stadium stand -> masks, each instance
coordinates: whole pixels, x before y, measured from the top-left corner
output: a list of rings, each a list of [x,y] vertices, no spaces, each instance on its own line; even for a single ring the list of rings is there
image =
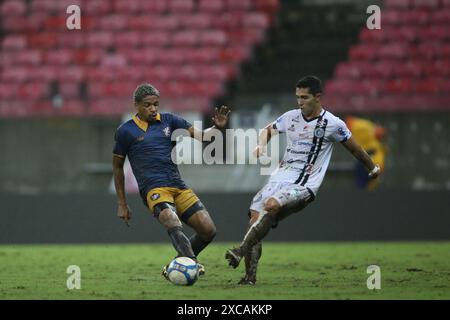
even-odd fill
[[[215,99],[224,94],[227,82],[236,78],[240,71],[240,65],[251,58],[254,47],[263,42],[268,29],[274,21],[279,5],[279,0],[116,0],[112,1],[94,0],[6,0],[0,6],[1,17],[0,38],[1,49],[0,78],[0,117],[51,116],[56,115],[71,116],[112,116],[121,114],[130,110],[130,97],[135,86],[141,82],[150,82],[159,87],[164,99],[164,104],[177,111],[208,111]],[[82,10],[81,30],[66,30],[66,8],[72,4],[78,4]]]
[[[370,30],[363,26],[359,34],[359,42],[350,48],[347,61],[341,62],[336,66],[333,78],[325,83],[326,96],[323,100],[328,104],[333,105],[334,111],[386,111],[395,110],[404,111],[437,110],[448,110],[450,106],[450,57],[449,53],[450,43],[450,2],[438,0],[429,1],[415,0],[385,0],[381,16],[382,26],[381,30]]]

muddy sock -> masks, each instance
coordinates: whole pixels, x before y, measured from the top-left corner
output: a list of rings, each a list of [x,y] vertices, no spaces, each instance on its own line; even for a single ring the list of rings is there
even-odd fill
[[[195,260],[196,260],[196,256],[194,253],[190,242],[186,235],[184,234],[183,229],[181,226],[177,226],[179,227],[174,227],[168,230],[168,233],[173,245],[177,252],[179,256],[182,256],[191,258]]]
[[[269,214],[266,213],[261,216],[250,228],[246,234],[239,248],[242,256],[247,255],[250,250],[255,244],[263,239],[268,233],[274,222],[274,218]]]
[[[193,234],[195,235],[191,236],[189,240],[194,254],[197,256],[212,240],[213,239],[206,239],[202,238],[199,234]]]

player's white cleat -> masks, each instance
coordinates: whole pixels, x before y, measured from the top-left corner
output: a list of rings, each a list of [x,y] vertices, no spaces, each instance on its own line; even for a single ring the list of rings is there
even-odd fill
[[[162,275],[166,280],[170,281],[169,276],[168,278],[168,273],[167,271],[169,264],[165,266],[164,266],[162,270]]]
[[[197,263],[198,267],[198,274],[199,276],[203,276],[205,273],[205,269],[204,265],[203,265],[199,263]]]

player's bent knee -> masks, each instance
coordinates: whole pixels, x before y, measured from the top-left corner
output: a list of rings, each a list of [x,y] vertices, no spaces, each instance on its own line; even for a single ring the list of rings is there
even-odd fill
[[[281,206],[277,200],[273,198],[269,198],[266,202],[264,206],[264,208],[268,213],[272,215],[276,215],[279,212],[281,208]]]

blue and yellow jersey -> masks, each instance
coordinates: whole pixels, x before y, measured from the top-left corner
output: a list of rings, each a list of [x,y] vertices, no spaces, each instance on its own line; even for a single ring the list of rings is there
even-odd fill
[[[123,157],[128,156],[132,169],[138,183],[141,196],[146,199],[148,192],[154,188],[169,187],[180,189],[186,189],[188,188],[182,179],[176,164],[172,161],[171,156],[172,150],[176,142],[171,140],[171,134],[177,129],[187,129],[192,126],[190,123],[178,116],[168,113],[159,113],[155,122],[149,123],[141,120],[136,116],[123,124],[116,130],[115,137],[115,145],[112,153]]]

